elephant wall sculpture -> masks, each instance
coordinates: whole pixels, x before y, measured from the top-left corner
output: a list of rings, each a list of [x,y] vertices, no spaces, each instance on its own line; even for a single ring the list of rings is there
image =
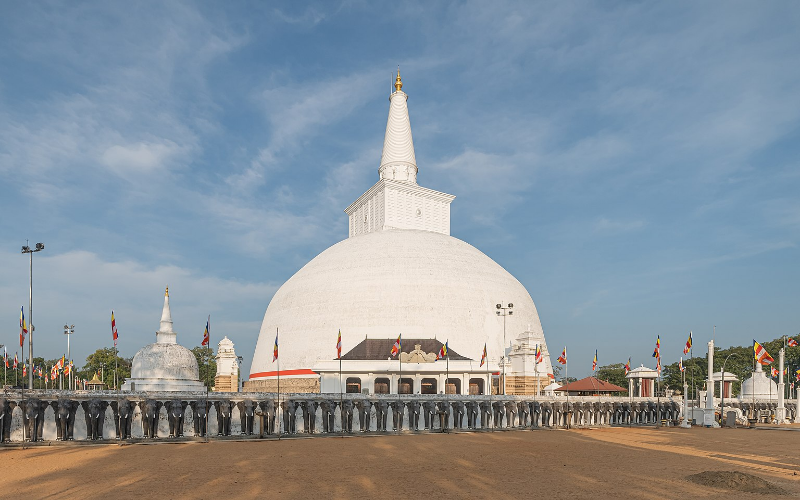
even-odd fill
[[[189,403],[192,410],[192,419],[194,435],[202,437],[206,436],[208,429],[207,430],[208,422],[208,401],[204,399],[200,399]]]
[[[124,440],[132,438],[131,432],[134,410],[134,403],[124,398],[110,402],[114,416],[117,440]]]
[[[303,415],[304,431],[307,433],[312,434],[316,432],[316,412],[320,402],[313,400],[309,400],[301,403],[303,410]]]
[[[488,401],[482,401],[478,403],[480,411],[481,428],[485,429],[489,427],[492,421],[492,404]]]
[[[442,432],[447,432],[450,427],[451,408],[447,401],[438,401],[436,407],[437,405],[437,413],[439,417],[440,428]]]
[[[517,403],[518,426],[523,428],[528,426],[528,423],[530,412],[529,406],[527,402],[521,401]]]
[[[417,400],[413,400],[406,403],[406,407],[408,411],[409,421],[409,426],[411,430],[418,431],[419,429],[419,422],[422,404]]]
[[[352,428],[354,416],[354,412],[355,406],[352,400],[348,399],[341,402],[340,413],[340,424],[342,432],[353,433]]]
[[[495,426],[499,428],[502,427],[503,420],[505,415],[505,406],[503,402],[499,401],[492,402],[493,415]]]
[[[271,399],[267,399],[258,403],[258,405],[261,411],[260,415],[261,419],[261,436],[274,434],[275,430],[276,412],[276,405],[275,401]]]
[[[75,416],[77,409],[81,406],[79,402],[66,399],[60,399],[51,403],[54,412],[54,416],[57,434],[57,440],[61,440],[65,441],[74,439],[74,428]]]
[[[393,427],[395,431],[402,431],[403,428],[404,412],[405,405],[400,401],[393,401],[389,403],[390,405],[391,411],[393,419]]]
[[[377,401],[374,405],[376,410],[376,430],[379,432],[385,432],[386,430],[387,423],[390,406],[388,401],[382,399]]]
[[[463,429],[463,424],[464,418],[466,414],[466,408],[465,404],[461,401],[454,401],[451,406],[452,406],[453,422],[453,427],[457,429]]]
[[[434,421],[433,416],[437,411],[435,402],[431,400],[427,400],[423,402],[424,426],[426,430],[433,430],[434,425]]]
[[[94,398],[80,403],[85,413],[86,424],[87,428],[87,439],[92,440],[103,440],[103,428],[105,420],[105,411],[108,406],[108,402],[97,398]]]
[[[360,432],[368,432],[370,424],[370,411],[372,406],[372,402],[366,399],[359,399],[354,402],[354,404],[358,412],[360,429]]]
[[[477,429],[477,417],[479,413],[479,402],[472,400],[465,403],[467,420],[467,425],[468,429]]]
[[[13,410],[17,404],[2,397],[0,397],[0,443],[4,443],[10,440],[12,418]]]
[[[252,435],[253,433],[256,404],[252,399],[246,399],[235,404],[240,412],[241,431],[242,435]]]
[[[162,402],[150,399],[140,402],[139,405],[142,415],[142,425],[144,438],[153,439],[158,438],[158,425],[159,413],[163,404]]]
[[[167,411],[167,415],[169,427],[169,436],[170,438],[183,436],[183,424],[185,416],[185,410],[188,405],[188,401],[175,400],[165,401],[164,405]]]
[[[323,432],[326,433],[330,433],[334,432],[336,402],[329,400],[322,400],[319,405],[322,412]]]
[[[222,400],[213,402],[217,415],[218,431],[218,435],[223,436],[229,436],[231,432],[231,426],[232,404],[230,400]]]
[[[537,401],[529,402],[529,407],[531,422],[531,428],[539,428],[539,421],[541,414],[542,406],[541,408],[541,403]]]
[[[297,410],[300,406],[301,403],[290,400],[281,402],[281,409],[283,410],[284,420],[284,433],[291,434],[296,434],[296,414]]]

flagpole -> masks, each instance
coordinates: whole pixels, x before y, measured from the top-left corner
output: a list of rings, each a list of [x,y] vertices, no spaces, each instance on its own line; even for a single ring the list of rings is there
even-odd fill
[[[205,425],[204,434],[205,432],[206,442],[209,442],[208,431],[209,399],[209,382],[208,378],[210,370],[210,363],[211,355],[209,355],[207,359],[207,367],[205,379],[206,385],[206,404]],[[211,350],[210,333],[210,313],[207,320],[207,326],[206,331],[208,335],[207,347]],[[237,391],[238,389],[238,376],[237,374]],[[210,353],[213,354],[213,349]],[[116,346],[116,340],[115,342],[115,348]],[[263,428],[262,433],[263,435]]]
[[[447,345],[448,341],[449,342],[449,338],[445,343],[445,348],[446,354],[445,352],[446,362],[446,370],[445,391],[446,401],[449,406],[449,397],[447,393],[447,381],[449,378],[449,349]],[[445,426],[447,426],[447,424],[445,421]],[[454,426],[455,428],[455,424],[454,422]]]
[[[279,356],[276,357],[277,365],[277,385],[278,407],[278,414],[281,415],[284,413],[281,410],[281,403],[280,399],[281,395],[280,390],[280,360]],[[278,428],[278,439],[281,440],[280,423],[280,419],[279,417]],[[276,325],[276,347],[278,343],[279,328]],[[286,422],[283,424],[286,425]]]
[[[486,357],[486,364],[487,368],[486,369],[487,373],[488,385],[489,405],[488,412],[492,424],[491,429],[493,432],[494,428],[494,420],[492,417],[493,411],[492,406],[493,378],[490,373],[489,367],[489,363],[488,354],[484,357]],[[486,349],[486,343],[485,345],[485,351]]]
[[[340,329],[338,334],[337,351],[337,355],[339,362],[339,374],[340,402],[340,418],[341,434],[343,438],[345,431],[344,425],[343,416],[343,398],[342,375],[342,364],[340,343],[341,341],[341,331]],[[335,421],[334,424],[335,427]]]
[[[398,354],[399,364],[399,373],[397,385],[398,397],[398,407],[401,403],[400,394],[400,387],[402,376],[402,340],[401,340]],[[397,426],[394,432],[398,432]],[[446,381],[445,384],[446,387]],[[402,425],[402,423],[399,424]]]
[[[567,389],[566,393],[567,411],[567,417],[566,428],[569,429],[570,427],[571,413],[569,410],[569,392]],[[566,346],[564,350],[565,354],[565,385],[569,383],[568,378],[569,380],[568,373],[568,356],[566,352]]]

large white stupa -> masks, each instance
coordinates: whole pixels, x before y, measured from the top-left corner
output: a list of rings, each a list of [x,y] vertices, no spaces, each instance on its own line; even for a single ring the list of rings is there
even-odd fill
[[[261,328],[246,390],[273,389],[279,362],[282,390],[286,379],[293,379],[298,390],[303,386],[298,379],[319,380],[320,371],[313,368],[336,358],[337,331],[341,330],[343,355],[366,339],[396,339],[400,334],[407,339],[438,339],[469,360],[470,367],[465,368],[465,392],[470,371],[484,370],[479,364],[485,344],[492,371],[496,370],[503,352],[511,349],[511,340],[526,332],[529,341],[542,346],[544,359],[536,368],[538,375],[546,378],[552,369],[537,309],[525,287],[506,270],[473,246],[450,235],[450,205],[454,196],[419,186],[407,102],[398,70],[394,91],[390,96],[390,108],[379,172],[380,180],[345,210],[349,217],[349,238],[332,246],[313,259],[281,286],[269,303]],[[497,303],[513,303],[513,315],[498,316]],[[276,332],[279,332],[280,361],[272,361]],[[372,355],[370,359],[387,361],[389,350]],[[411,341],[403,345],[403,352],[410,352],[415,347]],[[444,363],[436,363],[436,369],[445,370]],[[363,371],[375,372],[381,369],[376,366]]]
[[[167,287],[165,294],[160,327],[156,334],[156,342],[148,345],[139,350],[135,355],[132,363],[131,376],[122,386],[122,391],[206,391],[205,386],[199,381],[199,371],[196,358],[191,351],[177,343],[177,335],[173,328],[169,300],[169,291]]]

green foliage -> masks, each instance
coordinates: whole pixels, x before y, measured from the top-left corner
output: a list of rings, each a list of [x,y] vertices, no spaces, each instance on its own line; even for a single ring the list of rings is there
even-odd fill
[[[86,358],[86,363],[83,367],[76,371],[76,377],[83,379],[92,379],[95,373],[104,381],[109,389],[114,388],[115,352],[113,348],[101,348]],[[127,358],[119,357],[117,353],[116,359],[117,365],[117,387],[120,387],[131,374],[131,370],[132,358]]]
[[[216,373],[216,363],[213,351],[210,347],[197,346],[191,349],[197,360],[199,371],[200,381],[204,383],[207,387],[213,387]]]
[[[603,380],[627,389],[628,383],[625,374],[624,363],[615,363],[603,366],[602,366],[597,369],[596,376],[598,379]]]

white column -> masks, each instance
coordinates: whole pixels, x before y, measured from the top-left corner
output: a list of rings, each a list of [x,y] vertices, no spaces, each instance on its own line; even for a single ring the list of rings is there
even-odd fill
[[[719,427],[719,426],[714,417],[715,404],[714,401],[714,389],[715,385],[713,379],[713,367],[714,345],[714,339],[708,342],[708,372],[706,400],[706,404],[704,412],[704,426],[709,427]]]
[[[634,397],[634,382],[633,378],[629,378],[628,380],[629,386],[629,397]]]
[[[776,419],[778,424],[789,423],[786,419],[786,410],[784,400],[784,388],[785,390],[784,374],[785,349],[781,348],[779,352],[779,370],[778,397],[778,403],[776,413]]]
[[[681,422],[680,427],[685,428],[691,428],[691,421],[689,413],[688,398],[688,384],[684,382],[683,389],[683,418]]]

